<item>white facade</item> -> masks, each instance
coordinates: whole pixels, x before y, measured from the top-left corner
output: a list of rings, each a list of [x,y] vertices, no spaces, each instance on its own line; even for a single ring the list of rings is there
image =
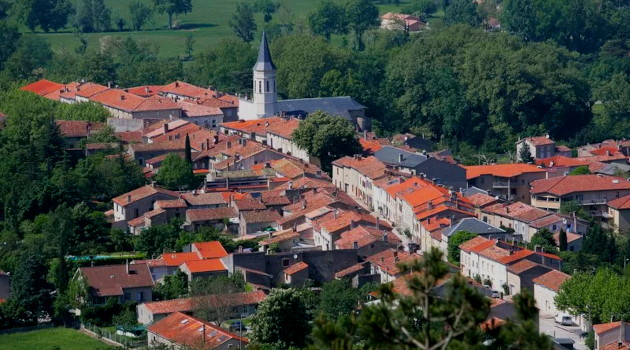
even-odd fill
[[[535,283],[534,286],[534,295],[537,305],[539,309],[542,314],[553,315],[560,313],[555,304],[555,296],[557,295],[556,291],[547,288]]]
[[[283,137],[269,132],[267,132],[267,143],[272,149],[281,151],[282,153],[289,154],[292,156],[305,161],[305,162],[309,162],[309,156],[307,151],[298,147],[292,140]]]

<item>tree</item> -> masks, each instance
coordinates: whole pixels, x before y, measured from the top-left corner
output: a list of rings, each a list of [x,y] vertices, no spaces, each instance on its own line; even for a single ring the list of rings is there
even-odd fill
[[[533,0],[507,0],[504,4],[501,13],[501,24],[510,32],[521,37],[525,40],[536,40],[537,21],[533,3]]]
[[[257,0],[255,6],[256,10],[262,13],[264,22],[267,23],[271,21],[272,20],[272,16],[277,10],[279,6],[279,3],[277,3],[271,0]]]
[[[527,142],[523,142],[522,146],[519,153],[519,158],[522,162],[527,163],[531,163],[535,160],[534,159],[531,153],[531,149],[528,143]]]
[[[495,342],[491,345],[493,349],[521,349],[526,350],[545,349],[549,350],[553,349],[552,343],[547,335],[538,332],[538,310],[534,296],[528,289],[524,289],[521,293],[514,296],[513,298],[516,311],[516,319],[508,319],[508,323],[499,327]],[[496,330],[489,330],[489,335],[493,336]]]
[[[540,247],[544,249],[544,251],[553,253],[557,251],[556,243],[552,233],[548,228],[544,228],[537,231],[532,237],[528,245],[532,248]]]
[[[185,40],[185,47],[186,57],[190,58],[191,56],[192,58],[193,46],[195,42],[194,36],[191,34],[187,34]]]
[[[343,34],[347,32],[347,22],[343,7],[330,0],[323,0],[318,5],[315,11],[309,17],[309,25],[313,34],[324,36],[328,42],[332,34]]]
[[[345,5],[345,17],[347,21],[348,27],[354,34],[356,43],[355,48],[361,51],[364,49],[364,44],[362,36],[365,31],[378,25],[378,9],[374,3],[370,0],[348,0]]]
[[[172,18],[174,14],[184,14],[192,12],[192,0],[153,0],[156,9],[160,14],[167,13],[168,17],[168,28],[171,29],[173,23]]]
[[[177,154],[169,154],[163,161],[156,177],[158,183],[170,189],[177,190],[184,188],[185,189],[195,187],[195,180],[194,175],[192,172],[192,164],[188,162]]]
[[[568,175],[572,175],[570,176],[577,175],[581,175],[590,174],[590,171],[588,166],[586,165],[581,165],[572,170]]]
[[[477,26],[481,23],[481,19],[479,17],[475,3],[471,1],[465,0],[453,0],[448,7],[446,7],[444,16],[446,24],[451,25],[459,23],[466,24],[473,26]]]
[[[313,333],[314,349],[341,349],[352,348],[352,344],[360,343],[367,348],[376,349],[444,349],[455,343],[459,345],[481,343],[477,336],[478,327],[489,315],[489,302],[459,274],[449,275],[449,267],[442,259],[442,254],[438,249],[434,248],[425,254],[424,259],[419,259],[411,263],[398,265],[403,274],[411,273],[405,277],[406,285],[394,289],[392,284],[383,284],[379,291],[380,303],[363,307],[359,316],[351,319],[349,325],[337,324],[321,318],[316,321]],[[437,292],[438,288],[443,289],[440,297]],[[447,283],[437,283],[447,278]]]
[[[321,290],[317,312],[321,313],[328,319],[335,321],[340,318],[349,316],[358,306],[361,295],[361,291],[353,287],[349,280],[335,280],[324,283]]]
[[[309,317],[304,296],[301,292],[292,288],[287,289],[273,289],[266,299],[260,303],[256,313],[252,319],[252,339],[255,343],[272,345],[280,349],[285,349],[289,347],[300,347],[304,346],[310,328],[309,323]]]
[[[460,261],[460,251],[459,246],[469,240],[477,236],[477,234],[466,231],[458,231],[453,235],[449,238],[448,245],[448,261],[454,264],[459,265]]]
[[[6,21],[0,21],[0,72],[3,69],[5,61],[17,50],[19,41],[21,35],[16,27],[8,24]]]
[[[238,272],[230,276],[221,276],[209,278],[195,279],[191,285],[191,293],[193,300],[194,313],[197,317],[220,324],[225,321],[238,315],[239,310],[238,306],[240,297],[239,293],[245,292],[245,281],[243,275]]]
[[[137,0],[129,3],[129,7],[130,21],[132,28],[136,31],[140,31],[143,25],[151,18],[152,14],[152,9],[147,5],[143,2]]]
[[[563,229],[561,229],[559,235],[559,242],[558,247],[560,251],[567,251],[568,247],[567,234]]]
[[[74,7],[69,0],[25,0],[16,2],[13,6],[13,11],[19,22],[25,25],[32,31],[39,27],[46,32],[49,32],[51,29],[55,31],[64,27],[67,23],[69,17],[74,11]]]
[[[354,130],[354,126],[347,120],[342,117],[333,116],[320,111],[308,115],[310,116],[300,124],[293,134],[294,140],[298,146],[306,150],[309,155],[316,157],[321,161],[322,169],[328,172],[332,171],[332,161],[342,157],[361,153],[361,148]]]
[[[104,0],[80,0],[77,4],[76,17],[75,15],[74,25],[80,32],[100,32],[107,31],[111,25],[111,10],[105,5]]]
[[[36,324],[38,319],[46,317],[52,314],[52,295],[53,289],[49,282],[45,279],[47,268],[41,260],[41,259],[32,254],[23,257],[19,263],[12,277],[10,302],[16,307],[14,319],[24,324]]]
[[[244,2],[240,2],[236,4],[236,10],[229,23],[232,28],[235,35],[245,42],[247,43],[251,42],[254,38],[254,33],[257,28],[254,18],[254,14],[255,12],[253,6],[248,3]]]
[[[78,74],[86,80],[96,83],[105,84],[116,80],[116,68],[111,55],[97,51],[89,51],[83,57],[77,68]]]
[[[181,298],[187,295],[189,290],[188,285],[188,276],[183,272],[180,269],[176,274],[172,275],[168,275],[164,277],[164,282],[157,284],[153,291],[153,295],[156,300],[170,300],[174,299]]]
[[[21,36],[18,42],[17,48],[4,64],[5,71],[13,80],[26,79],[31,79],[40,77],[46,64],[52,59],[53,53],[48,43],[41,38],[36,36]]]
[[[134,248],[138,251],[146,252],[148,256],[156,256],[168,251],[174,251],[177,240],[183,231],[181,228],[182,220],[178,218],[174,218],[167,225],[154,225],[143,231],[141,235],[135,237],[134,244]]]

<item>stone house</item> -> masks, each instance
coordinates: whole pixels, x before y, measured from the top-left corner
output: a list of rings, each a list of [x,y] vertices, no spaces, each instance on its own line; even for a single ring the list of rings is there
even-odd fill
[[[109,297],[117,298],[120,303],[130,301],[143,302],[152,300],[152,290],[154,283],[149,269],[146,264],[125,264],[121,265],[111,265],[88,267],[80,267],[75,275],[74,279],[84,280],[89,288],[88,292],[90,297],[89,304],[93,304],[97,305],[104,304]]]
[[[592,327],[595,335],[594,344],[594,349],[599,350],[630,350],[630,323],[623,321],[619,321],[602,324],[597,324]]]
[[[220,208],[200,209],[188,209],[186,212],[186,218],[184,226],[187,230],[195,232],[200,228],[204,226],[211,226],[223,230],[225,227],[224,220],[234,219],[238,217],[237,212],[233,207],[221,207]],[[230,225],[228,222],[228,228]]]
[[[534,287],[534,296],[541,313],[547,315],[557,315],[562,310],[558,310],[555,303],[555,297],[556,297],[561,285],[570,278],[570,276],[557,270],[551,270],[545,274],[533,279]]]
[[[626,233],[630,232],[630,194],[622,197],[612,200],[607,204],[608,208],[608,223],[620,233]]]
[[[532,157],[536,159],[548,158],[556,155],[556,148],[555,141],[551,140],[547,134],[546,136],[528,137],[517,141],[516,146],[516,156],[518,161],[524,161],[520,158],[522,147],[529,147],[530,152]]]
[[[170,200],[179,198],[179,193],[161,188],[156,186],[146,185],[144,186],[114,198],[112,201],[114,205],[114,221],[126,223],[128,221],[142,216],[146,213],[153,210],[155,203],[159,200]]]
[[[243,236],[263,231],[268,228],[271,228],[275,230],[279,229],[277,222],[281,217],[277,211],[273,210],[266,210],[262,211],[241,211],[239,219],[239,234]]]
[[[488,165],[466,166],[468,185],[477,187],[508,201],[520,201],[529,204],[529,197],[530,183],[535,180],[544,179],[548,176],[546,170],[530,164],[517,163],[515,164],[502,164]]]

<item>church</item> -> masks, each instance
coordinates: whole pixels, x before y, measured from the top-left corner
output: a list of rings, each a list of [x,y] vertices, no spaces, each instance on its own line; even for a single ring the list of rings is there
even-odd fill
[[[265,33],[263,32],[257,60],[253,68],[253,99],[243,98],[239,99],[239,106],[238,115],[240,120],[250,120],[261,119],[274,116],[291,116],[299,118],[304,118],[309,114],[320,110],[329,114],[344,117],[353,123],[360,132],[371,130],[371,121],[365,114],[366,107],[362,105],[349,96],[278,100],[276,81],[276,67],[273,63]]]

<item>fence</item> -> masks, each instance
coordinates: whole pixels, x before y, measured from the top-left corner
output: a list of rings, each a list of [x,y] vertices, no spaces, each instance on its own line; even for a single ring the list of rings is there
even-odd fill
[[[105,338],[121,346],[126,349],[131,349],[145,347],[147,346],[147,340],[146,336],[135,339],[125,336],[120,335],[107,329],[103,328],[87,323],[83,323],[80,327],[93,333],[99,337]]]

